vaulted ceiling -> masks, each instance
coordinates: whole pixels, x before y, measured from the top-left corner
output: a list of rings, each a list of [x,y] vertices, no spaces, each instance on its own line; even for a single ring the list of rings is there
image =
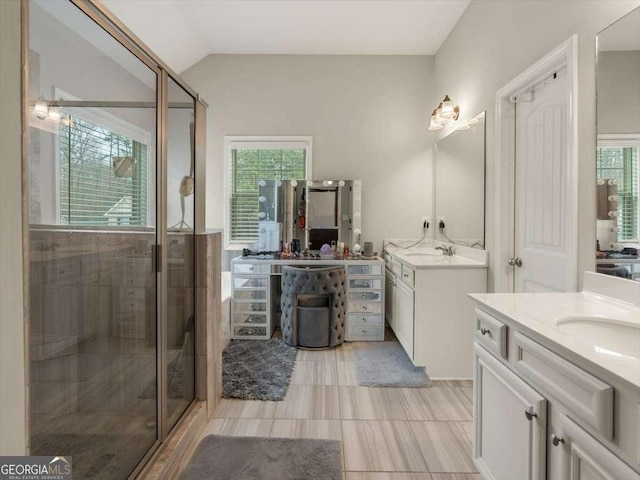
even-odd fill
[[[468,5],[471,0],[103,0],[103,4],[108,8],[175,71],[180,73],[209,54],[303,54],[434,55]]]

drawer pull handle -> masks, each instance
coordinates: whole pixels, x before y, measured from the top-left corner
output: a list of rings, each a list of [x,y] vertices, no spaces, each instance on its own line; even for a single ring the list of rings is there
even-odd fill
[[[255,297],[254,296],[254,293],[252,292],[251,292],[247,295],[251,298]]]
[[[552,433],[550,436],[553,446],[557,446],[562,443],[563,445],[565,441],[564,438],[556,436],[556,435]]]
[[[480,331],[483,336],[489,334],[487,335],[491,336],[491,331],[487,329],[483,328],[481,328]]]
[[[252,266],[250,266],[248,270],[252,272],[254,271],[254,267]]]
[[[532,421],[533,418],[538,416],[536,412],[535,414],[533,407],[529,407],[529,409],[525,411],[525,417],[526,417],[528,421]]]
[[[368,333],[367,332],[367,331],[363,329],[362,332],[364,334]]]
[[[250,311],[253,311],[254,310],[254,306],[250,304],[248,307],[249,312]]]
[[[403,274],[403,278],[409,278],[409,274]]]
[[[367,318],[365,317],[363,317],[362,320],[365,324],[367,322]]]
[[[366,311],[367,310],[368,310],[367,306],[366,305],[362,305],[362,309]]]

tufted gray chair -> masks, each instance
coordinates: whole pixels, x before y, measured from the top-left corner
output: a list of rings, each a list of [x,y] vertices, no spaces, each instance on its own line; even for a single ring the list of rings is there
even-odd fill
[[[337,346],[344,341],[345,329],[346,273],[344,266],[310,269],[285,266],[282,273],[281,320],[281,327],[283,339],[288,345],[312,348],[327,348]]]

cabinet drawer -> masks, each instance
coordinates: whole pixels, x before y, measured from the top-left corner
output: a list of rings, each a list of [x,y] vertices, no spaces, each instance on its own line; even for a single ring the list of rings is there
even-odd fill
[[[250,339],[254,338],[258,339],[262,339],[267,338],[267,326],[234,326],[232,333],[234,338]]]
[[[410,286],[412,287],[414,286],[415,278],[415,274],[414,270],[406,265],[402,264],[402,270],[401,279]]]
[[[347,329],[347,339],[350,341],[379,341],[383,340],[384,336],[384,329],[381,327],[355,326],[350,325]]]
[[[382,275],[382,265],[375,265],[365,264],[361,265],[357,264],[358,265],[347,265],[347,274],[352,275]]]
[[[518,332],[514,332],[514,339],[517,349],[517,356],[514,368],[535,387],[564,404],[574,419],[583,421],[610,440],[613,434],[613,388],[592,375],[569,362],[541,345]]]
[[[264,273],[266,274],[270,273],[270,264],[260,264],[238,263],[233,263],[233,273],[256,274]]]
[[[237,289],[233,291],[233,296],[234,300],[238,300],[242,301],[245,300],[249,301],[260,300],[266,300],[267,296],[267,292],[266,289],[257,290],[241,289]]]
[[[348,317],[348,326],[383,326],[383,318],[381,314],[350,314]]]
[[[372,291],[370,292],[349,292],[348,297],[349,303],[354,302],[382,302],[382,291]]]
[[[475,336],[477,341],[495,355],[507,359],[507,326],[490,315],[476,308],[476,329]]]
[[[380,290],[382,287],[382,280],[379,278],[359,278],[355,279],[349,279],[349,289],[373,289]]]
[[[392,272],[398,276],[400,277],[402,273],[402,266],[401,262],[393,258],[391,258],[391,263],[390,267]]]
[[[382,304],[373,302],[372,303],[360,302],[351,302],[350,300],[348,307],[349,313],[382,313]]]
[[[256,313],[266,313],[267,307],[267,302],[234,302],[234,311],[237,313],[249,313],[247,314]]]
[[[243,277],[233,276],[233,289],[266,289],[268,282],[268,277]]]
[[[233,320],[234,325],[249,324],[254,325],[252,324],[259,325],[266,325],[267,321],[267,317],[266,314],[255,314],[237,313],[237,311],[234,315],[234,322]]]

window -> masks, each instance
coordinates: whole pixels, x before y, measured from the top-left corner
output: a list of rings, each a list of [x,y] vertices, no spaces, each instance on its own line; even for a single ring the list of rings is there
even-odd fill
[[[60,184],[59,206],[60,210],[60,223],[73,225],[122,226],[147,226],[147,145],[126,136],[67,112],[61,112],[58,149]]]
[[[227,210],[227,244],[244,245],[254,243],[258,238],[258,183],[259,179],[274,180],[306,179],[310,170],[311,156],[311,139],[307,137],[282,138],[226,137],[226,149],[228,161]]]
[[[618,206],[619,211],[618,222],[618,240],[623,241],[638,241],[640,236],[639,199],[638,139],[599,137],[597,152],[597,179],[617,179],[619,201]]]

